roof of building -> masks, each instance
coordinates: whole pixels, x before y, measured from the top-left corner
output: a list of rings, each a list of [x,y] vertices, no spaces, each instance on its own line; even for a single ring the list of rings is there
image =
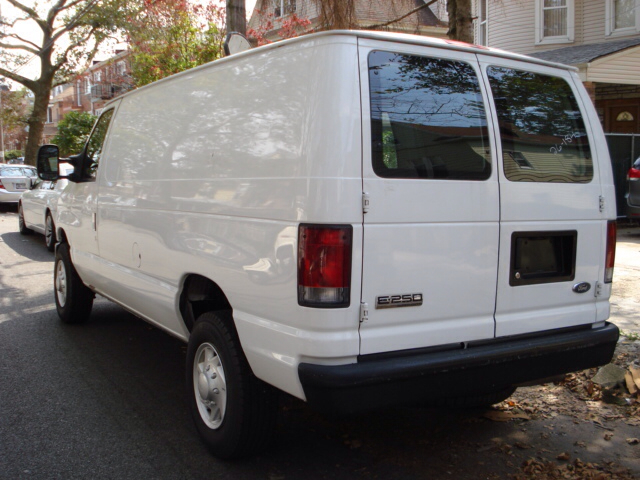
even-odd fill
[[[640,45],[640,36],[622,40],[568,47],[536,53],[529,55],[535,58],[568,65],[578,65],[591,62],[599,58],[619,52],[626,49]]]

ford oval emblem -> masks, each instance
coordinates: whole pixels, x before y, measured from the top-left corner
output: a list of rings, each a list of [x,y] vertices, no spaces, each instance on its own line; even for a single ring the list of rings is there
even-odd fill
[[[574,285],[572,290],[576,293],[584,293],[589,291],[591,287],[592,286],[588,283],[586,282],[582,282],[575,285]]]

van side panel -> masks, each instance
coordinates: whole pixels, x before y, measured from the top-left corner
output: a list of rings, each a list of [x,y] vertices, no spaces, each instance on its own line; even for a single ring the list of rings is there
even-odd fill
[[[125,97],[112,126],[110,151],[101,168],[98,215],[100,255],[108,270],[97,289],[152,322],[185,339],[190,335],[181,321],[177,303],[178,292],[185,277],[191,273],[205,276],[220,286],[233,307],[236,325],[246,355],[257,376],[302,398],[296,369],[301,356],[321,362],[352,361],[359,352],[358,321],[361,256],[357,251],[362,242],[360,106],[356,40],[345,36],[298,43],[296,48],[273,49],[243,59],[242,55],[205,66]],[[352,224],[354,228],[351,307],[329,310],[301,308],[297,302],[297,238],[299,222]]]

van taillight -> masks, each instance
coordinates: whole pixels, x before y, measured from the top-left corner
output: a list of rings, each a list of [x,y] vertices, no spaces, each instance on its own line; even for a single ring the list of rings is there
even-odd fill
[[[617,226],[615,221],[609,221],[607,225],[607,238],[606,249],[605,272],[605,277],[604,279],[605,283],[611,283],[613,278],[614,267],[615,259],[616,239],[617,235]]]
[[[298,303],[302,306],[326,308],[349,307],[350,301],[351,263],[353,230],[351,225],[342,225],[334,226],[301,224],[299,228],[298,243]]]
[[[628,171],[627,179],[628,181],[631,180],[635,181],[640,180],[640,169],[632,168]]]

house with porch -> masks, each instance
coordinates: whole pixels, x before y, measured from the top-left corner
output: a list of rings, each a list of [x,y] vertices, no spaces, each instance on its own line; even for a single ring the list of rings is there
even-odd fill
[[[350,26],[344,28],[386,30],[405,33],[409,33],[442,38],[447,38],[447,31],[446,0],[439,0],[409,15],[406,15],[426,3],[425,0],[354,0],[353,17],[341,20]],[[317,0],[257,0],[255,8],[248,24],[248,31],[258,32],[268,42],[278,41],[286,37],[286,25],[293,18],[301,19],[309,22],[307,31],[318,31],[322,29],[321,20],[322,14],[320,4]],[[343,12],[331,12],[332,15],[346,14]]]
[[[610,133],[640,133],[640,0],[475,0],[474,10],[476,43],[532,56],[542,59],[575,66],[595,105],[605,132]]]

